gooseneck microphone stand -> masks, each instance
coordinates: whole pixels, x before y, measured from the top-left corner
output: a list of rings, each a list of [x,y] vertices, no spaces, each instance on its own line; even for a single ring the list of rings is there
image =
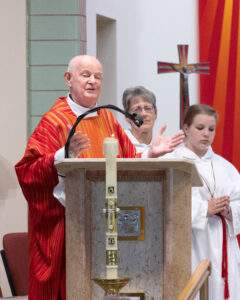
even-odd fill
[[[123,110],[114,105],[108,104],[109,105],[104,105],[100,106],[90,109],[84,113],[78,116],[69,133],[65,146],[65,158],[69,158],[69,147],[71,139],[75,132],[77,126],[82,119],[89,114],[100,110],[105,108],[114,110],[119,112],[123,114],[128,118],[132,120],[136,126],[140,127],[143,123],[143,120],[141,116],[135,113],[132,113],[126,112]]]

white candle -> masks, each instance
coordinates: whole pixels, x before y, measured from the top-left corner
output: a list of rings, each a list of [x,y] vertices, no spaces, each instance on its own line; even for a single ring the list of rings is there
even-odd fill
[[[117,208],[117,176],[116,157],[118,153],[118,141],[114,138],[106,138],[104,141],[104,152],[106,159],[106,208],[107,218],[106,241],[106,279],[114,279],[118,278],[118,256],[117,233],[117,220],[116,216]]]

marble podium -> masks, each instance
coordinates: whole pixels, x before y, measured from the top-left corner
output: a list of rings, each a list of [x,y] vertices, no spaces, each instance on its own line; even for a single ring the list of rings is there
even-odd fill
[[[119,241],[119,276],[132,278],[129,284],[122,289],[121,293],[146,293],[150,299],[159,300],[177,299],[178,295],[185,285],[191,274],[191,186],[201,186],[202,184],[194,164],[185,160],[139,159],[117,159],[118,181],[118,207],[144,207],[144,237],[140,240],[130,240],[124,239]],[[66,246],[67,300],[95,300],[103,298],[104,293],[91,279],[98,277],[105,277],[105,222],[102,210],[105,205],[105,158],[101,159],[65,159],[57,163],[56,166],[59,172],[66,175],[65,181],[66,203]]]

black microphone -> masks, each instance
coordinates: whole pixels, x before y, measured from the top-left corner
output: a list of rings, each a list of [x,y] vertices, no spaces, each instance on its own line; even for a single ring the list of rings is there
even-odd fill
[[[104,108],[112,109],[119,112],[123,114],[128,118],[132,120],[137,127],[140,127],[143,123],[143,118],[139,115],[135,113],[132,113],[126,112],[118,107],[114,105],[109,104],[107,105],[97,106],[97,107],[90,109],[84,113],[78,116],[69,133],[65,146],[65,158],[69,158],[69,149],[70,141],[75,132],[77,126],[82,119],[89,114],[97,111]]]

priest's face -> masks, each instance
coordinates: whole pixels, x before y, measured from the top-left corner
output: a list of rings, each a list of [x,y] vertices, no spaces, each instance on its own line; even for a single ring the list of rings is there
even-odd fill
[[[209,147],[213,142],[215,136],[216,124],[216,120],[214,116],[210,116],[205,114],[199,114],[194,117],[192,124],[189,126],[185,124],[183,128],[186,135],[186,146],[191,150],[201,157],[202,156],[206,153]]]
[[[152,132],[155,121],[157,117],[156,111],[151,103],[140,96],[136,96],[131,100],[131,104],[129,110],[130,113],[136,113],[142,116],[143,120],[143,123],[141,127],[137,127],[134,123],[130,121],[131,123],[132,128],[133,128],[138,131],[150,131]]]
[[[86,55],[78,56],[72,59],[69,65],[69,70],[65,74],[65,80],[69,88],[69,91],[74,101],[80,105],[84,107],[90,108],[95,106],[97,102],[100,95],[102,82],[102,66],[100,62],[94,57]]]

